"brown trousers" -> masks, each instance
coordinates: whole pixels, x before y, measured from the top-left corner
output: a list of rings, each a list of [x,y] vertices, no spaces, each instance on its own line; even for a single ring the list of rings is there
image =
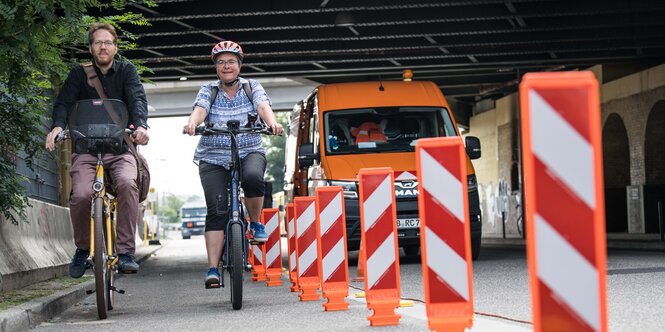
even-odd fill
[[[116,246],[118,254],[128,254],[133,255],[135,251],[135,231],[139,215],[138,189],[136,181],[137,175],[136,161],[133,155],[128,152],[120,155],[104,154],[102,160],[105,168],[111,176],[117,192],[117,241]],[[72,166],[70,173],[72,180],[72,193],[70,197],[70,214],[73,227],[75,244],[78,249],[90,250],[90,235],[91,205],[93,193],[92,185],[95,175],[97,156],[88,154],[73,154]]]

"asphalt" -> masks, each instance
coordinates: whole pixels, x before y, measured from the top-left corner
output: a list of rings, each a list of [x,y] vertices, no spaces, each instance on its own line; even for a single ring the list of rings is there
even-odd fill
[[[35,327],[41,323],[57,316],[70,307],[88,296],[87,291],[94,289],[94,279],[58,292],[53,295],[36,299],[0,312],[0,332],[11,331],[24,331]],[[608,249],[629,249],[665,251],[665,241],[629,241],[622,239],[612,239],[608,238]],[[497,320],[476,315],[474,319],[474,326],[473,331],[491,331],[503,324]],[[151,245],[137,247],[136,257],[139,262],[145,261],[157,251],[161,249],[163,245]],[[424,305],[415,302],[415,307],[402,311],[402,314],[421,320],[426,318]],[[498,239],[483,239],[483,245],[493,246],[498,245],[509,245],[523,246],[524,242],[520,239],[507,243]],[[352,295],[359,290],[350,289],[349,299],[363,303],[364,299],[357,299]],[[522,330],[519,326],[512,325],[509,330]]]
[[[35,327],[41,323],[58,315],[76,303],[88,296],[87,291],[94,289],[94,277],[90,280],[77,285],[57,292],[52,295],[35,299],[0,312],[0,332],[8,332],[25,331]],[[136,260],[140,263],[146,260],[154,253],[161,248],[161,245],[138,246],[135,253]],[[117,276],[122,278],[122,274]]]

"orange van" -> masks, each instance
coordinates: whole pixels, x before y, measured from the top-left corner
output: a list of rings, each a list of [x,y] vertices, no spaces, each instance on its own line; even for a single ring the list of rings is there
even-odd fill
[[[360,241],[360,226],[357,175],[361,168],[376,167],[392,167],[395,173],[395,187],[397,215],[398,242],[407,255],[417,255],[420,244],[420,221],[418,211],[418,185],[416,177],[415,144],[417,139],[429,137],[460,136],[458,129],[449,106],[440,89],[433,82],[417,81],[390,81],[329,84],[319,86],[306,98],[297,104],[291,114],[286,147],[285,191],[288,203],[298,196],[314,195],[316,187],[336,185],[344,189],[348,250],[358,250]],[[470,220],[473,259],[477,258],[480,252],[481,234],[481,217],[475,170],[470,160],[480,157],[480,143],[477,137],[467,136],[465,140],[467,155],[467,171]]]

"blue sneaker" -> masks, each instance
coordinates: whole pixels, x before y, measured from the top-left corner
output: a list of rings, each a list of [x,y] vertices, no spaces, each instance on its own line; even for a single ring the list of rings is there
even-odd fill
[[[208,270],[205,280],[205,285],[206,289],[211,288],[216,288],[220,287],[220,278],[221,276],[219,271],[218,268],[213,267]]]
[[[250,230],[253,236],[253,240],[259,242],[266,242],[268,238],[268,234],[265,231],[264,224],[263,226],[260,222],[254,221],[253,220],[250,224]]]
[[[72,278],[80,278],[84,274],[86,269],[89,266],[87,261],[89,256],[89,251],[80,249],[77,248],[75,254],[72,259],[69,265],[69,273]]]

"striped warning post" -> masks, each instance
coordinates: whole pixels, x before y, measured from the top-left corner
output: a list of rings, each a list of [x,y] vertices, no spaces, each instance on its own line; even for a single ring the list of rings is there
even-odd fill
[[[521,120],[525,189],[526,199],[527,249],[535,331],[607,331],[605,218],[600,121],[599,88],[595,78],[591,72],[551,73],[526,74],[520,86]]]
[[[364,168],[359,171],[359,201],[361,219],[362,245],[365,249],[366,258],[364,262],[366,274],[364,282],[366,292],[367,306],[375,313],[368,317],[371,326],[398,325],[401,316],[394,313],[395,308],[399,307],[400,283],[399,262],[396,223],[396,210],[393,173],[392,168]]]
[[[472,267],[471,258],[467,187],[466,156],[461,139],[457,137],[419,139],[416,144],[416,159],[418,179],[421,188],[418,199],[421,233],[421,252],[426,309],[430,329],[441,331],[462,331],[472,326],[473,310]]]
[[[297,273],[296,266],[297,262],[296,257],[296,242],[295,229],[294,208],[294,204],[289,202],[286,206],[286,219],[287,225],[286,229],[287,233],[288,263],[288,267],[289,281],[293,284],[289,287],[291,292],[295,292],[299,291],[297,284]]]
[[[261,245],[251,245],[252,256],[252,281],[264,281],[268,278],[266,276],[265,255],[265,245],[263,244]],[[264,221],[259,221],[262,223]]]
[[[395,180],[416,180],[417,178],[416,173],[418,173],[414,170],[410,171],[395,171],[394,174]]]
[[[281,246],[281,236],[279,226],[279,210],[275,208],[269,208],[267,209],[263,209],[261,215],[262,221],[265,225],[265,230],[268,235],[268,239],[264,245],[265,251],[265,261],[267,282],[267,286],[271,287],[280,286],[282,285],[281,277],[282,271]]]
[[[296,246],[298,286],[301,291],[300,297],[301,301],[311,301],[320,299],[317,291],[320,285],[320,278],[318,266],[316,262],[317,258],[317,243],[315,222],[316,218],[316,210],[315,197],[308,196],[294,198],[294,211],[296,227],[295,228],[297,245]]]
[[[326,311],[334,311],[347,310],[349,305],[344,299],[348,294],[348,274],[345,215],[342,187],[334,186],[332,187],[320,187],[316,189],[317,233],[317,238],[319,243],[317,260],[319,271],[321,271],[321,285],[323,297],[329,300],[322,305]]]

